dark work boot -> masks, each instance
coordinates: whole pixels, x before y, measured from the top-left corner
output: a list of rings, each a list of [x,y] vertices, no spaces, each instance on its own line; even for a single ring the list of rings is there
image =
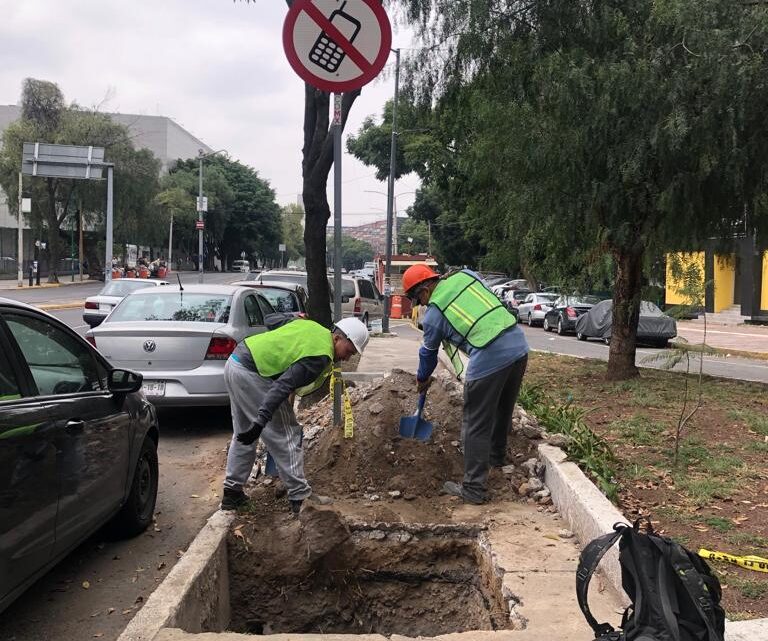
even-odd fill
[[[476,505],[481,505],[486,502],[483,499],[470,496],[464,491],[461,484],[451,481],[446,481],[441,489],[440,494],[454,496],[462,498],[464,502]]]
[[[229,511],[236,510],[249,499],[242,489],[234,489],[225,487],[223,493],[220,509]]]

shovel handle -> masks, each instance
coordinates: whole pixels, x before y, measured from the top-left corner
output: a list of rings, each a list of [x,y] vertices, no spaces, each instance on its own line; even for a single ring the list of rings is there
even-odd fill
[[[426,396],[426,392],[419,395],[418,403],[418,407],[416,416],[420,419],[421,418],[425,403]]]

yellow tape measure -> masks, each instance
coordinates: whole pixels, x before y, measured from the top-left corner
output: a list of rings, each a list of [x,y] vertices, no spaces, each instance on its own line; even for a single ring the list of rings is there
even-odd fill
[[[731,555],[727,553],[707,550],[703,548],[698,551],[700,557],[710,560],[724,561],[744,568],[756,571],[768,573],[768,559],[752,555],[742,556]]]
[[[352,410],[351,402],[348,390],[341,375],[341,371],[338,367],[332,369],[330,384],[330,397],[332,405],[334,401],[334,394],[336,378],[338,377],[342,388],[342,403],[344,418],[344,438],[353,438],[354,434],[354,420]]]

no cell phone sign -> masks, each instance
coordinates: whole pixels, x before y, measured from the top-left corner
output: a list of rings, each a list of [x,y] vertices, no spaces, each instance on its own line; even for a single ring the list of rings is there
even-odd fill
[[[298,75],[309,84],[321,90],[338,93],[357,89],[365,85],[381,71],[390,53],[391,41],[391,29],[388,17],[379,0],[294,0],[283,25],[283,44],[289,62]]]

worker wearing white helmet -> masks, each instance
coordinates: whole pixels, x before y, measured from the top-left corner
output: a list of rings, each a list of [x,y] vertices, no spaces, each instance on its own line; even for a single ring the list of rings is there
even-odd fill
[[[230,398],[234,434],[229,448],[221,509],[235,509],[248,499],[243,489],[257,456],[255,442],[261,437],[276,465],[278,473],[286,488],[292,511],[297,514],[305,499],[320,504],[331,503],[329,498],[314,494],[304,475],[302,441],[302,428],[296,419],[292,405],[293,392],[303,396],[320,388],[330,374],[334,363],[347,360],[355,354],[361,354],[368,342],[368,329],[356,318],[341,319],[332,330],[308,319],[283,318],[277,329],[248,337],[239,344],[225,365],[224,379]]]

